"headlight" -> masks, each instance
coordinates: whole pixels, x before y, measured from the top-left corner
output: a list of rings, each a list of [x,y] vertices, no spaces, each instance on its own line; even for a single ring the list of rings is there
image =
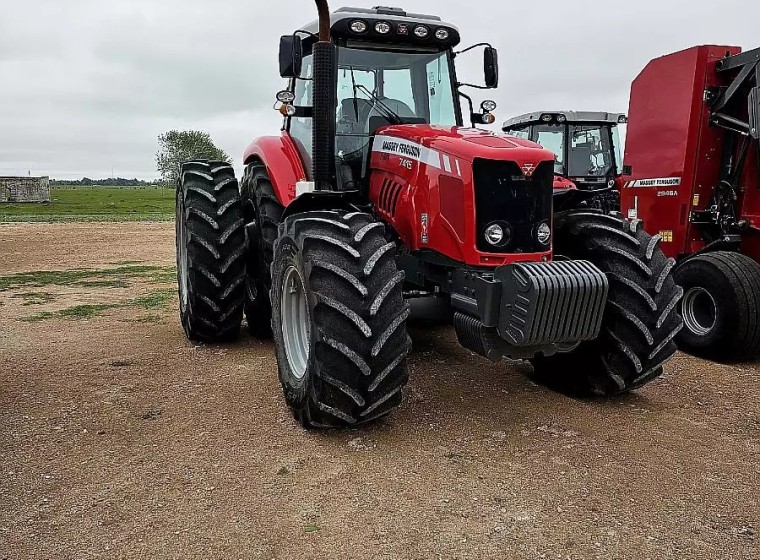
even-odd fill
[[[428,28],[424,26],[420,25],[414,28],[414,33],[417,37],[422,38],[426,38],[429,34],[430,32]]]
[[[496,110],[497,106],[496,102],[492,100],[487,100],[482,102],[481,107],[486,112],[490,113]]]
[[[549,122],[552,120],[553,116],[550,114],[544,114],[543,116],[542,114],[541,120],[544,122]]]
[[[390,33],[391,29],[391,25],[389,23],[385,22],[380,22],[375,25],[375,31],[380,34],[386,34]]]
[[[537,227],[536,232],[536,237],[539,243],[543,245],[548,245],[550,242],[552,233],[551,228],[548,223],[544,222]]]
[[[610,179],[608,182],[608,186],[611,188],[613,188],[615,185],[615,181],[614,179]]]
[[[492,224],[486,228],[485,235],[486,239],[491,245],[496,246],[500,246],[504,239],[504,233],[503,229],[500,225],[496,224]]]
[[[447,40],[450,36],[450,32],[446,29],[440,28],[441,29],[437,29],[435,35],[437,39],[443,41]]]
[[[351,31],[358,34],[366,33],[368,27],[366,22],[359,20],[351,22],[350,27]]]
[[[496,120],[496,116],[491,113],[486,113],[481,116],[482,123],[488,125],[493,124]]]
[[[512,236],[512,228],[507,222],[495,222],[487,226],[484,232],[484,236],[487,242],[491,245],[498,248],[502,248],[506,246],[510,243]]]
[[[279,102],[286,104],[292,103],[295,99],[295,94],[290,91],[285,90],[278,92],[276,97]]]
[[[563,123],[567,121],[567,117],[564,115],[558,115],[557,117],[557,121],[561,123]]]

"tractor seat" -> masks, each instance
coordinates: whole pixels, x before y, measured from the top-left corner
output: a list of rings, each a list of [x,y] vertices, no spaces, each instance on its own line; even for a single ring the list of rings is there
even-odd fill
[[[398,115],[399,117],[413,119],[417,117],[416,113],[406,104],[399,100],[387,98],[382,98],[381,101],[383,105]],[[370,123],[373,121],[373,117],[381,117],[387,120],[386,114],[382,108],[376,104],[372,107],[368,116],[367,125],[365,130],[368,135],[375,135],[375,130],[369,130]]]
[[[591,147],[586,145],[579,145],[572,148],[570,152],[570,162],[569,169],[573,170],[570,174],[583,175],[587,175],[592,167],[592,161],[593,151]]]
[[[358,133],[364,133],[366,123],[372,108],[372,102],[364,99],[346,99],[341,102],[338,119],[339,133],[351,134]]]

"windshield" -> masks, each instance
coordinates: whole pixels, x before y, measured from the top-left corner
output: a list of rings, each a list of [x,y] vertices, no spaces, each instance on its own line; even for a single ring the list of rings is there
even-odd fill
[[[611,174],[620,175],[619,167],[622,156],[621,144],[617,127],[609,125],[582,125],[540,124],[533,127],[533,140],[555,154],[555,173],[569,177],[606,177]]]
[[[448,52],[418,52],[414,53],[346,48],[342,48],[339,55],[338,96],[338,121],[357,121],[356,115],[358,106],[359,124],[369,125],[362,118],[369,107],[372,111],[372,116],[382,115],[384,106],[403,119],[414,118],[433,125],[456,126],[457,120]],[[355,131],[359,127],[353,126],[352,131],[368,132],[364,130]]]
[[[605,177],[613,170],[614,160],[609,125],[570,125],[569,130],[571,138],[568,171],[568,176],[573,177]]]
[[[534,141],[555,154],[555,168],[554,173],[564,175],[566,174],[565,163],[565,126],[558,124],[547,124],[545,125],[537,125],[535,128],[535,139]]]
[[[336,154],[341,172],[341,179],[347,188],[357,183],[361,178],[365,156],[368,149],[370,138],[379,126],[404,123],[456,126],[458,121],[450,66],[452,62],[449,52],[426,51],[412,52],[389,51],[385,45],[385,50],[343,48],[339,50],[337,94],[336,135]]]

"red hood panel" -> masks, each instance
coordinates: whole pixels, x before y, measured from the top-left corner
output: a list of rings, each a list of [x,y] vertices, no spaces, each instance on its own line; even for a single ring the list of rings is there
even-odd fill
[[[532,142],[480,129],[423,125],[397,125],[381,128],[376,134],[393,137],[416,143],[426,148],[442,152],[471,162],[477,158],[514,161],[519,164],[528,163],[536,164],[546,161],[554,161],[555,157],[553,153]]]

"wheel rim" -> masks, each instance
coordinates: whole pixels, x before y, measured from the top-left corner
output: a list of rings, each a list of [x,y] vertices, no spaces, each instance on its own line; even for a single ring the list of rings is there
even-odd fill
[[[296,379],[302,380],[306,373],[309,350],[309,321],[307,299],[303,282],[299,273],[295,267],[291,266],[286,272],[281,295],[281,323],[286,356],[291,370]]]
[[[186,227],[184,216],[184,205],[180,203],[180,214],[177,218],[178,229],[177,236],[178,265],[180,300],[182,309],[186,309],[189,298],[188,279],[189,272],[189,267],[187,250]]]
[[[700,287],[693,287],[688,290],[684,297],[682,305],[682,313],[685,325],[692,332],[700,336],[705,336],[714,328],[717,320],[717,307],[714,299],[708,291]]]

